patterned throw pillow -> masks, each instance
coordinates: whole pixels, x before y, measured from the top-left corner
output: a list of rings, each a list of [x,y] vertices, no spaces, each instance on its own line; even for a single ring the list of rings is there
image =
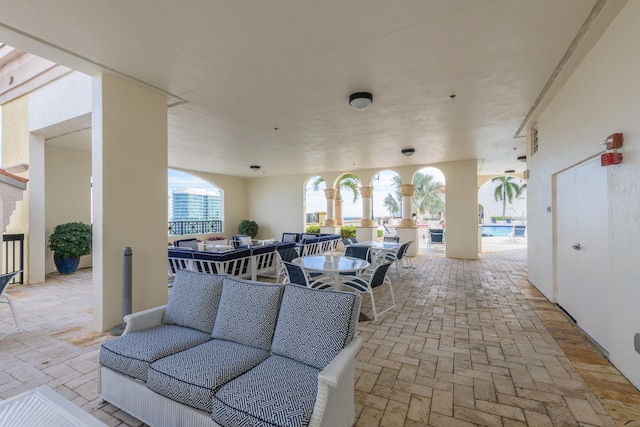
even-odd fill
[[[225,276],[220,304],[212,335],[216,339],[221,339],[246,345],[270,351],[282,295],[282,285],[245,280],[230,276]]]
[[[272,347],[272,354],[283,356],[317,368],[322,369],[350,342],[355,333],[359,314],[360,302],[360,295],[355,293],[313,289],[299,286],[287,285],[285,289]]]
[[[212,333],[222,291],[222,281],[224,276],[219,275],[205,274],[187,270],[179,270],[176,274],[162,321],[166,324],[173,324],[198,330],[207,333]]]

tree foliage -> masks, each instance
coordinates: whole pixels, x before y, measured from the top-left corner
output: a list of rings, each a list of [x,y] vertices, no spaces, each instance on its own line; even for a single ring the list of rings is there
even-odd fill
[[[443,185],[432,176],[428,174],[418,172],[414,175],[413,184],[416,186],[412,198],[412,213],[423,215],[428,213],[429,215],[434,216],[441,212],[444,212],[444,203],[439,193]],[[383,203],[390,215],[399,217],[402,213],[402,197],[400,188],[402,184],[400,176],[396,175],[393,179],[392,185],[395,192],[389,194],[384,198]]]
[[[357,201],[360,195],[360,187],[361,183],[357,175],[348,173],[341,176],[338,181],[338,185],[336,189],[336,196],[335,200],[336,210],[336,218],[339,225],[342,225],[342,207],[343,197],[342,195],[343,191],[349,191],[353,196],[353,202]],[[312,187],[314,191],[318,191],[321,183],[325,182],[324,177],[318,176],[312,183]]]
[[[506,203],[513,204],[513,199],[519,197],[526,188],[526,183],[519,185],[520,180],[511,176],[499,176],[494,178],[490,181],[493,183],[497,182],[498,184],[494,191],[494,199],[497,201],[502,201],[503,207],[502,216],[504,217],[506,213]]]

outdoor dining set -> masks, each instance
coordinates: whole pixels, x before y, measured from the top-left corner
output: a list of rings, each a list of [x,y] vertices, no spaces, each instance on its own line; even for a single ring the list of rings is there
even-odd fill
[[[211,274],[225,274],[255,280],[259,277],[269,277],[280,283],[290,283],[312,288],[345,290],[368,294],[371,300],[374,320],[387,311],[395,308],[395,301],[390,273],[390,269],[395,263],[395,274],[400,277],[410,271],[412,261],[406,255],[411,242],[380,242],[376,241],[360,242],[353,238],[342,239],[336,234],[283,233],[281,241],[267,240],[254,241],[248,236],[234,236],[228,245],[199,245],[196,239],[187,239],[174,242],[174,246],[168,249],[168,275],[173,278],[178,270],[185,269]],[[373,290],[382,286],[387,287],[391,298],[391,305],[381,312],[377,310]]]

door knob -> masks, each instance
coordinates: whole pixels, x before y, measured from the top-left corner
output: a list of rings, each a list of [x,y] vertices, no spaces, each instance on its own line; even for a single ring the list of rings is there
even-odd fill
[[[576,243],[572,245],[572,248],[575,250],[580,250],[581,248],[580,244],[578,243]]]

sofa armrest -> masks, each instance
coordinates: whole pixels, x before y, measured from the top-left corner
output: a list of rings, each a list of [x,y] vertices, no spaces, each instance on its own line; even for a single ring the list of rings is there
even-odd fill
[[[363,341],[361,337],[355,336],[352,340],[318,375],[318,390],[315,404],[309,426],[351,426],[355,415],[354,398],[354,372],[355,358],[361,347]]]
[[[161,306],[134,313],[125,316],[123,320],[126,324],[125,330],[123,331],[123,335],[129,333],[143,330],[160,325],[163,317],[166,305]]]

